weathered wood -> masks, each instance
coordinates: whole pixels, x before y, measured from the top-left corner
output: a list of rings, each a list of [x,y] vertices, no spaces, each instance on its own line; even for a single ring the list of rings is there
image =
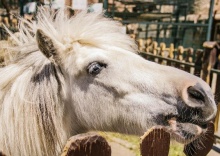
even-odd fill
[[[84,133],[86,134],[81,134],[71,137],[64,148],[62,153],[61,156],[111,156],[111,149],[107,142],[103,137],[93,133]],[[150,129],[141,137],[140,151],[142,156],[168,156],[170,145],[170,134],[167,132],[161,127],[154,127]],[[184,146],[184,153],[188,156],[206,156],[212,148],[214,141],[214,124],[209,122],[208,126],[207,131],[204,135],[192,142]],[[0,156],[6,156],[1,152],[0,151]]]
[[[141,138],[140,151],[142,156],[168,156],[170,144],[170,134],[162,129],[163,128],[152,128],[146,132]]]
[[[186,155],[187,156],[205,156],[209,153],[212,148],[214,141],[214,125],[213,123],[209,123],[208,125],[207,132],[201,137],[200,137],[192,142],[188,144],[184,147],[184,152]]]
[[[155,40],[153,43],[153,53],[155,56],[158,52],[158,44]]]
[[[1,0],[1,3],[6,10],[8,19],[8,25],[5,26],[10,26],[11,20],[10,13],[11,15],[11,10],[10,6],[6,0]],[[7,23],[6,22],[6,24],[7,24]]]
[[[174,50],[174,44],[172,43],[170,44],[169,53],[169,58],[173,59],[174,57],[174,52],[175,48]]]
[[[203,54],[203,50],[197,50],[196,53],[195,66],[194,75],[195,75],[199,77],[200,77],[201,73],[202,64],[203,60],[202,62]]]
[[[183,56],[184,51],[184,47],[183,46],[179,46],[177,50],[177,60],[182,61],[184,61]],[[184,68],[182,64],[176,64],[176,66],[174,67],[184,70]]]
[[[219,124],[220,110],[220,74],[218,74],[217,77],[216,84],[215,97],[215,101],[216,101],[218,105],[217,110],[218,108],[215,120],[215,131],[218,131]],[[216,67],[219,71],[220,69],[220,51],[218,51],[218,59]]]
[[[151,38],[150,38],[146,40],[146,45],[145,43],[146,51],[147,52],[152,53],[156,55],[157,54],[158,44],[155,40],[154,43]],[[148,57],[145,59],[151,60],[149,61],[154,61],[156,60],[152,57]]]
[[[146,48],[145,51],[147,52],[151,52],[152,54],[153,50],[152,39],[150,39],[150,38],[146,40],[145,47]]]
[[[188,48],[186,52],[186,56],[184,60],[186,61],[184,62],[193,63],[193,57],[192,59],[193,51],[194,51],[193,48]],[[191,67],[187,66],[185,66],[185,71],[189,72],[190,74],[190,71]]]
[[[216,83],[216,89],[215,94],[216,96],[215,97],[216,99],[215,100],[220,103],[220,76],[218,73]],[[218,58],[216,66],[217,69],[220,70],[220,49],[218,52]]]
[[[214,42],[205,42],[203,45],[205,49],[204,51],[203,60],[202,69],[203,73],[202,75],[202,79],[207,82],[207,83],[211,85],[212,81],[212,75],[210,74],[211,68],[213,68],[216,62],[217,57],[216,59],[217,48],[217,44],[216,42],[212,43]]]
[[[139,51],[144,51],[145,47],[145,41],[143,39],[139,39],[138,42]]]
[[[81,134],[71,137],[64,148],[63,152],[61,156],[111,156],[111,149],[107,142],[103,137],[93,133],[84,133],[86,134]]]
[[[168,58],[174,59],[174,49],[175,51],[174,45],[172,42],[170,45],[169,51]],[[175,66],[175,64],[171,61],[167,61],[167,65],[171,66]]]
[[[160,43],[160,48],[159,55],[163,57],[165,57],[166,44],[164,43]],[[159,59],[158,63],[161,64],[163,64],[164,60],[163,59]]]
[[[0,150],[0,156],[5,156],[7,155],[3,154]]]

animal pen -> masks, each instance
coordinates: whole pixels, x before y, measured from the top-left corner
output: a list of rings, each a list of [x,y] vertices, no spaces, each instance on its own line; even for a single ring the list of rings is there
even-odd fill
[[[163,42],[167,45],[173,43],[175,47],[182,45],[185,47],[191,47],[195,49],[201,48],[204,41],[208,41],[211,39],[212,21],[212,15],[214,7],[214,0],[202,0],[204,1],[196,0],[136,0],[104,0],[104,8],[107,9],[107,14],[127,26],[127,33],[136,39],[148,39],[150,38],[160,43]]]

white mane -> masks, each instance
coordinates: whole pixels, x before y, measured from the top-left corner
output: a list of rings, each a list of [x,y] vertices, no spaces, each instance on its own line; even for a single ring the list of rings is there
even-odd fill
[[[79,13],[71,18],[70,19],[66,13],[65,15],[66,10],[62,9],[55,13],[48,10],[41,8],[43,9],[39,9],[39,12],[37,16],[37,20],[35,23],[31,23],[26,20],[22,19],[20,24],[21,42],[16,39],[18,44],[20,45],[36,43],[35,36],[30,34],[35,34],[37,29],[40,29],[47,33],[47,35],[53,39],[58,41],[64,44],[70,44],[77,41],[81,43],[88,44],[100,47],[111,46],[119,47],[126,50],[132,51],[137,50],[136,44],[134,44],[134,41],[126,35],[123,34],[119,23],[106,18],[103,18],[103,14],[93,13],[89,13],[89,14],[84,11]],[[29,29],[25,26],[28,25]]]
[[[58,155],[63,145],[70,136],[70,133],[66,131],[65,127],[69,123],[63,123],[63,116],[65,116],[65,110],[62,98],[66,94],[63,90],[64,81],[64,77],[58,66],[52,63],[38,49],[35,37],[36,29],[40,29],[47,33],[50,37],[66,45],[70,44],[76,41],[83,44],[88,44],[100,47],[112,46],[122,48],[131,51],[135,51],[136,47],[131,39],[120,32],[119,24],[111,20],[104,18],[100,14],[92,13],[89,14],[82,12],[71,18],[66,17],[65,10],[61,10],[55,14],[45,9],[39,9],[36,23],[31,23],[24,19],[21,19],[19,31],[19,38],[12,34],[10,34],[17,44],[13,49],[17,54],[16,58],[11,61],[8,65],[0,69],[0,144],[0,149],[7,154],[17,156],[25,153],[28,155]]]

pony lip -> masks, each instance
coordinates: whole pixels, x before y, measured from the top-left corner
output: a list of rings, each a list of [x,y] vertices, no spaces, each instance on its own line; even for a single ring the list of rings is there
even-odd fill
[[[173,117],[168,120],[168,122],[169,126],[164,129],[170,133],[172,138],[177,141],[184,144],[187,144],[193,141],[199,137],[206,132],[206,129],[204,129],[198,125],[191,123],[183,123],[179,122],[177,118],[175,117]]]

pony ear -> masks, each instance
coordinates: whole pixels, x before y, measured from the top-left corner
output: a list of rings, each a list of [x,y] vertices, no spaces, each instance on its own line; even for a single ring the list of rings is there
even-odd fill
[[[55,41],[54,41],[48,36],[40,29],[38,29],[36,33],[36,38],[38,46],[40,50],[47,58],[56,57],[58,54],[58,48],[55,43]]]

